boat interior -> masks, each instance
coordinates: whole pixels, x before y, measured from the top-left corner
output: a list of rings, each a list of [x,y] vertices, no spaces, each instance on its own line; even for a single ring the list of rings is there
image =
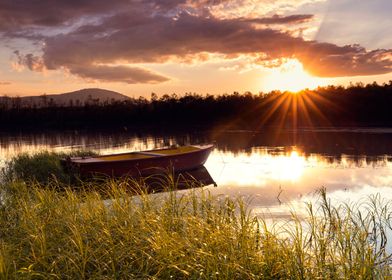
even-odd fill
[[[199,150],[199,148],[195,146],[181,146],[181,147],[153,150],[149,151],[135,152],[123,154],[114,155],[102,156],[99,157],[100,160],[109,161],[127,160],[134,159],[150,158],[159,156],[172,155],[190,152],[194,151]]]

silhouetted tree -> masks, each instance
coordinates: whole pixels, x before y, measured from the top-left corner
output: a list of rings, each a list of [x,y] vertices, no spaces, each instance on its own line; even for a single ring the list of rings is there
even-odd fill
[[[42,96],[42,102],[37,106],[31,102],[23,105],[20,97],[11,98],[4,96],[0,99],[0,127],[5,128],[26,127],[35,128],[39,127],[70,128],[112,127],[153,126],[163,127],[168,125],[181,127],[195,125],[208,127],[215,126],[259,129],[265,126],[284,127],[317,126],[344,126],[367,125],[392,126],[392,115],[390,109],[392,102],[392,81],[381,85],[374,83],[366,85],[360,83],[352,84],[348,87],[334,86],[319,87],[314,90],[306,89],[294,95],[288,92],[274,91],[267,93],[252,94],[251,92],[226,94],[216,96],[208,94],[204,95],[188,92],[181,96],[175,94],[158,96],[153,92],[149,100],[142,97],[122,101],[116,100],[103,100],[95,99],[90,95],[85,104],[78,100],[71,100],[66,104],[56,104],[53,99],[47,100],[46,94]]]

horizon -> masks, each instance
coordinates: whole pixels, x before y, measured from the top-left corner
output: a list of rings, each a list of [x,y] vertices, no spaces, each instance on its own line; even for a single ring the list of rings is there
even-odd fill
[[[319,86],[347,86],[351,83],[386,83],[392,79],[392,36],[387,35],[392,26],[392,20],[388,11],[392,10],[392,3],[387,0],[366,1],[348,0],[286,0],[268,1],[230,0],[220,1],[198,0],[193,1],[183,0],[162,2],[154,0],[142,1],[96,1],[88,0],[70,5],[67,0],[60,0],[54,5],[48,0],[35,4],[29,1],[12,2],[8,0],[0,6],[0,35],[3,43],[0,48],[0,95],[17,96],[31,96],[66,93],[88,88],[97,88],[114,91],[130,97],[144,96],[148,99],[153,91],[159,96],[175,93],[180,95],[190,92],[217,95],[236,92],[269,92],[275,90],[296,92],[306,88],[313,89]]]
[[[312,88],[305,88],[295,91],[275,89],[268,91],[251,92],[249,91],[237,92],[239,91],[217,93],[211,95],[216,96],[231,95],[237,93],[243,95],[249,93],[253,95],[266,94],[270,94],[278,92],[282,94],[297,94],[308,91],[315,92],[319,89],[326,89],[329,87],[333,87],[337,88],[341,87],[345,89],[352,87],[361,87],[372,86],[375,84],[380,87],[391,84],[392,80],[390,80],[382,83],[378,83],[375,81],[368,83],[364,83],[360,82],[354,83],[350,82],[346,85],[340,84],[329,84]],[[174,94],[178,97],[182,97],[188,94],[195,94],[201,96],[208,96],[210,93],[187,92],[179,93],[175,92],[169,93],[163,93],[159,94],[152,92],[148,95],[137,95],[135,94],[131,96],[124,93],[105,88],[93,87],[89,88],[82,88],[67,92],[46,93],[31,95],[19,95],[11,96],[6,94],[0,95],[0,98],[4,97],[8,98],[29,97],[33,97],[52,96],[70,94],[84,91],[89,90],[97,90],[119,94],[132,99],[136,99],[142,97],[151,100],[151,96],[154,94],[159,98],[163,97],[165,94],[170,96]]]
[[[178,97],[182,97],[187,95],[187,94],[203,96],[207,96],[211,94],[208,93],[188,92],[179,93],[175,92],[169,93],[163,93],[159,94],[152,92],[148,95],[138,95],[134,94],[131,96],[125,93],[116,91],[110,89],[97,87],[91,87],[87,88],[82,88],[67,92],[46,93],[31,95],[20,95],[10,96],[6,94],[0,95],[0,98],[4,97],[8,98],[29,97],[34,97],[51,96],[71,94],[88,90],[96,90],[108,92],[111,92],[115,94],[119,94],[132,99],[136,99],[142,97],[147,99],[147,100],[151,99],[151,95],[155,95],[160,98],[166,95],[170,96],[175,95]],[[354,83],[350,82],[346,85],[340,84],[329,84],[312,88],[305,88],[295,91],[275,89],[268,91],[251,92],[249,91],[237,92],[239,91],[216,93],[218,94],[212,94],[214,96],[219,96],[237,94],[243,95],[249,93],[253,95],[266,94],[270,94],[274,93],[279,92],[283,94],[297,94],[302,93],[307,91],[311,91],[315,92],[320,89],[326,89],[329,87],[342,88],[347,89],[351,87],[363,87],[376,85],[380,87],[391,84],[392,80],[389,80],[382,83],[378,83],[375,81],[366,84],[361,82]]]

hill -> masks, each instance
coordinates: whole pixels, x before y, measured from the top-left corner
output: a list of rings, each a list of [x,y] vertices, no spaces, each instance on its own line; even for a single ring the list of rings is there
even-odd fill
[[[21,97],[22,104],[25,105],[34,104],[39,107],[52,104],[61,105],[68,105],[72,104],[77,105],[83,105],[87,103],[96,103],[111,102],[112,100],[119,101],[128,100],[129,97],[114,91],[96,88],[88,88],[66,93],[58,94],[52,94],[36,96],[31,96]]]

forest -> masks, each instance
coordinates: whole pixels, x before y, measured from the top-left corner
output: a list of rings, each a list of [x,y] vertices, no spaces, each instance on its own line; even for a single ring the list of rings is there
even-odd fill
[[[333,86],[319,87],[313,90],[306,89],[296,93],[276,91],[254,94],[250,92],[215,95],[202,95],[194,93],[164,95],[159,97],[154,92],[149,99],[142,97],[119,101],[111,100],[110,102],[91,98],[90,102],[82,103],[72,100],[65,105],[60,105],[53,102],[48,102],[43,106],[36,106],[32,104],[21,104],[20,98],[0,97],[0,126],[2,130],[47,129],[103,129],[107,128],[116,129],[150,128],[159,127],[163,128],[216,127],[249,129],[258,130],[267,127],[293,128],[310,127],[378,126],[387,127],[392,126],[392,116],[391,112],[392,98],[392,80],[381,85],[374,83],[365,85],[361,83],[351,84],[347,87],[339,86]]]

